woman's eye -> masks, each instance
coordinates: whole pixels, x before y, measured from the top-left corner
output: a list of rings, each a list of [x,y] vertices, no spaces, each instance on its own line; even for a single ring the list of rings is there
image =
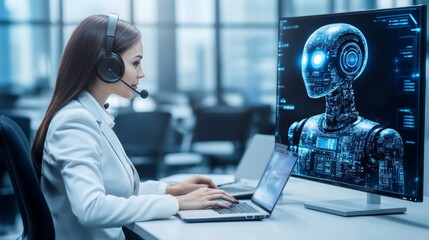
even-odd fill
[[[138,66],[139,66],[141,62],[139,61],[137,61],[132,64],[137,67]]]

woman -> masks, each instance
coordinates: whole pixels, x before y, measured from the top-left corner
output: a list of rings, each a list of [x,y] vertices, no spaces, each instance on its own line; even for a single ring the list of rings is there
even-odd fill
[[[150,181],[140,183],[137,172],[128,158],[112,129],[114,123],[113,118],[103,107],[109,96],[115,94],[125,98],[131,98],[134,91],[118,80],[120,78],[133,88],[137,88],[139,79],[145,76],[140,64],[143,57],[143,49],[140,33],[135,27],[124,21],[118,21],[117,16],[94,15],[83,20],[74,31],[65,49],[60,66],[52,99],[42,122],[37,132],[32,150],[32,155],[41,177],[41,187],[52,214],[57,239],[124,239],[121,226],[134,222],[170,217],[179,210],[192,209],[201,209],[213,206],[229,207],[214,200],[222,199],[235,203],[235,199],[216,187],[210,179],[196,176],[176,185],[169,186],[164,182]]]

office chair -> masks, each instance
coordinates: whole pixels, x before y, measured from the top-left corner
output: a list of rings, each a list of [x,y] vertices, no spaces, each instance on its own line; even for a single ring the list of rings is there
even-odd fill
[[[39,185],[39,180],[36,175],[30,155],[30,146],[25,135],[19,126],[11,119],[1,114],[0,119],[0,158],[6,162],[7,169],[17,198],[23,224],[23,232],[20,239],[55,239],[55,232],[53,222],[50,211]]]
[[[271,106],[266,104],[263,104],[259,105],[250,105],[248,106],[250,110],[252,113],[252,135],[256,134],[260,134],[273,135],[275,130],[274,117],[274,113]]]
[[[170,113],[156,110],[157,111],[145,112],[131,112],[118,114],[115,119],[115,125],[113,129],[123,146],[125,151],[139,173],[141,180],[156,179],[160,177],[163,163],[162,159],[168,144],[168,139],[170,132],[172,115]]]
[[[191,151],[203,154],[208,160],[211,173],[218,167],[225,168],[229,165],[236,166],[241,158],[243,154],[249,138],[251,126],[253,120],[251,111],[246,107],[218,106],[211,107],[203,107],[195,110],[195,126],[193,130],[191,144]]]
[[[12,226],[14,227],[16,223],[15,222],[16,216],[18,213],[18,207],[16,203],[16,199],[14,195],[13,187],[10,182],[6,167],[6,163],[0,159],[0,206],[6,204],[10,207],[2,209],[2,213],[0,217],[0,224]],[[23,131],[28,140],[31,142],[31,121],[30,117],[13,114],[5,113],[5,115],[12,119]]]
[[[29,142],[30,143],[31,143],[33,139],[32,138],[31,125],[31,121],[30,117],[21,115],[13,114],[2,114],[8,117],[16,123],[22,130],[26,137]]]

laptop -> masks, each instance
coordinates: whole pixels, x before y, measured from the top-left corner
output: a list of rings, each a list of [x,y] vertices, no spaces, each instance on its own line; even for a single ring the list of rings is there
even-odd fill
[[[275,140],[273,135],[255,134],[246,149],[236,169],[234,182],[226,183],[217,186],[221,189],[224,190],[237,199],[250,199],[255,191],[257,182],[258,182],[270,158],[270,156],[274,148],[274,144]]]
[[[191,223],[196,222],[225,221],[250,220],[259,220],[270,217],[271,214],[278,200],[282,194],[284,188],[291,174],[293,168],[297,160],[297,154],[291,152],[287,150],[287,146],[282,144],[276,143],[271,155],[270,159],[259,181],[255,192],[250,200],[243,200],[236,204],[232,204],[230,208],[211,208],[200,210],[184,210],[178,212],[178,216],[185,222]]]
[[[234,175],[216,174],[199,174],[211,178],[213,181],[219,188],[224,190],[233,196],[237,199],[250,199],[255,191],[258,182],[270,158],[270,156],[274,148],[274,144],[275,140],[273,135],[255,134],[249,143],[237,167]],[[174,175],[162,178],[161,180],[170,184],[174,184],[182,181],[196,174],[176,174]]]

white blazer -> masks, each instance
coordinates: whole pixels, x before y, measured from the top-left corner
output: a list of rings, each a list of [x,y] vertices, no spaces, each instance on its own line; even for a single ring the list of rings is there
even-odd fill
[[[49,126],[44,146],[42,168],[41,187],[52,214],[56,233],[56,239],[124,239],[121,226],[138,221],[170,217],[178,211],[178,202],[175,197],[165,194],[167,183],[152,181],[140,183],[138,194],[132,195],[139,181],[135,179],[132,166],[112,128],[114,124],[112,116],[102,107],[98,104],[91,94],[85,91],[77,99],[72,101],[60,110],[54,117]]]

